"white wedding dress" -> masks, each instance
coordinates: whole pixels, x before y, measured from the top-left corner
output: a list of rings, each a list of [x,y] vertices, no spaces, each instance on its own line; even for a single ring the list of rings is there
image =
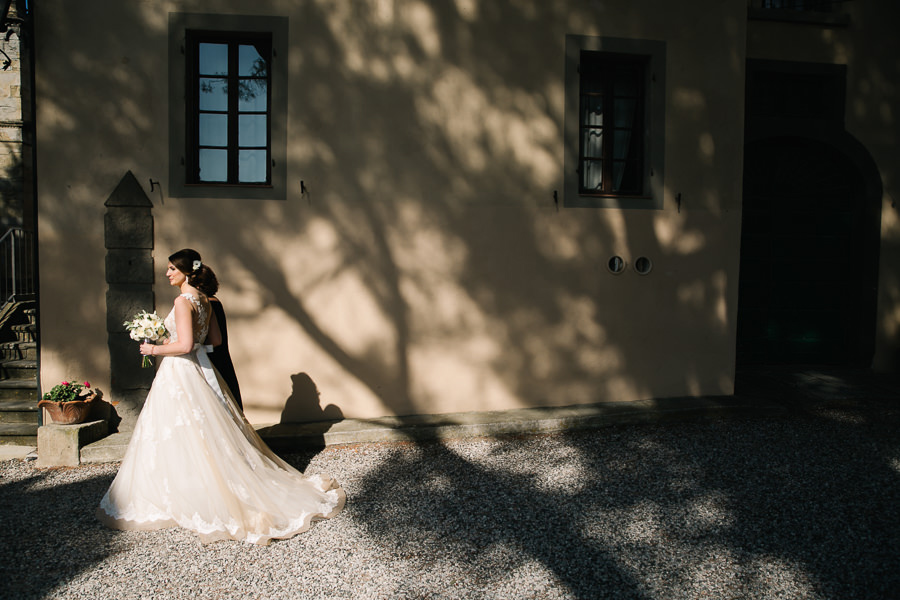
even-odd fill
[[[307,477],[274,455],[243,416],[227,387],[210,364],[204,347],[197,343],[193,352],[184,355],[163,357],[133,433],[119,471],[96,512],[102,522],[113,529],[146,530],[179,526],[195,531],[203,542],[231,539],[260,544],[292,536],[308,529],[312,520],[334,517],[344,505],[345,495],[334,480],[318,475]],[[193,312],[194,340],[205,340],[209,323],[209,304],[185,293],[197,310]],[[164,321],[172,341],[178,340],[173,309]]]

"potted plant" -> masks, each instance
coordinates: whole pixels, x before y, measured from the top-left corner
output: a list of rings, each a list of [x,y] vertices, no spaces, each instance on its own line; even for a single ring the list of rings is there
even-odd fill
[[[93,401],[101,395],[99,391],[92,389],[89,382],[77,383],[63,381],[48,392],[44,394],[43,399],[39,401],[38,407],[45,410],[53,423],[62,424],[76,424],[84,422],[88,418]]]

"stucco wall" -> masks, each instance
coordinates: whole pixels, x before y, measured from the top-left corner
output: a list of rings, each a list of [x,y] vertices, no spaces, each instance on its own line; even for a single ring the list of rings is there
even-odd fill
[[[175,295],[162,276],[169,252],[194,246],[219,275],[228,316],[233,356],[251,421],[276,422],[292,390],[292,375],[308,374],[320,392],[320,404],[301,407],[304,418],[319,418],[328,404],[348,417],[464,411],[732,392],[740,221],[746,8],[745,0],[707,0],[690,11],[664,0],[617,2],[483,2],[373,1],[350,6],[334,2],[160,1],[43,0],[36,8],[41,289],[42,385],[70,376],[109,388],[103,233],[104,202],[127,171],[132,171],[154,204],[156,307],[165,313]],[[290,18],[287,201],[170,198],[163,192],[169,170],[167,26],[169,11],[278,15]],[[630,37],[666,42],[665,198],[663,210],[556,208],[552,192],[563,190],[564,56],[566,34]],[[647,255],[655,265],[650,275],[611,275],[604,265],[616,253],[630,262]]]

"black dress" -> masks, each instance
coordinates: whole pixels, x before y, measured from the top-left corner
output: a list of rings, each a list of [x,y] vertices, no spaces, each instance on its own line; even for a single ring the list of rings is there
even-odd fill
[[[239,407],[243,410],[242,400],[239,386],[233,364],[230,355],[228,347],[228,339],[226,317],[222,303],[215,297],[210,297],[209,302],[218,324],[221,334],[222,341],[221,345],[215,347],[213,352],[209,354],[210,361],[222,377],[228,386]]]

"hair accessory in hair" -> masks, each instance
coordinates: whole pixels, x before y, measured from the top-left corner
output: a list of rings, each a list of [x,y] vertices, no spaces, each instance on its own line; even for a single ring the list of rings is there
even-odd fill
[[[192,264],[192,270],[194,271],[198,270],[201,266],[202,264],[201,260],[194,260]]]

